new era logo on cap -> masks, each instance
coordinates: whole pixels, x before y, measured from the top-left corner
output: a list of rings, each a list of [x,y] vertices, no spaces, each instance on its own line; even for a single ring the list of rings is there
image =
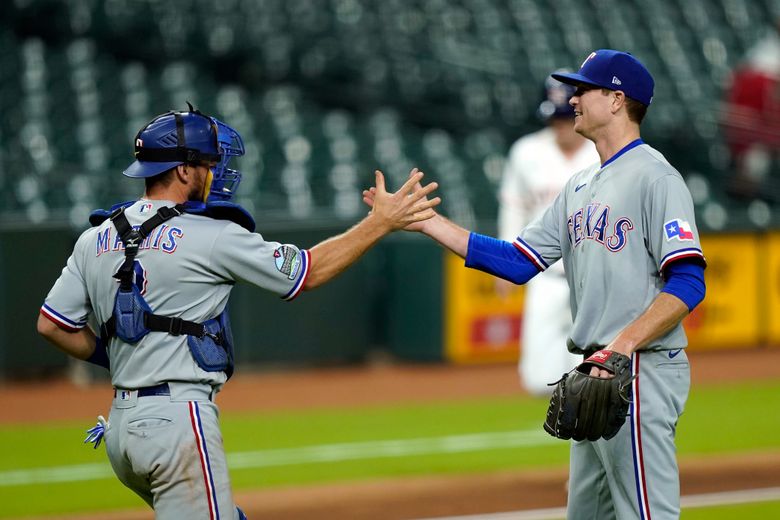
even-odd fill
[[[654,86],[654,81],[648,70],[635,57],[628,53],[610,49],[600,49],[593,52],[585,59],[577,73],[553,73],[552,77],[564,83],[573,85],[584,84],[605,88],[611,90],[619,90],[624,92],[626,96],[648,106],[652,101]]]

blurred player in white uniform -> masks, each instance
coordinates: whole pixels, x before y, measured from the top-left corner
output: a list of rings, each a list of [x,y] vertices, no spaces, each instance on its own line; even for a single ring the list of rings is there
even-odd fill
[[[511,147],[503,176],[499,199],[498,237],[511,242],[533,220],[541,215],[559,193],[572,174],[596,163],[599,159],[594,144],[574,131],[574,109],[568,104],[575,88],[549,77],[545,82],[544,98],[536,114],[547,126],[543,129],[520,138]],[[527,284],[519,365],[521,381],[526,390],[535,395],[548,395],[552,389],[548,384],[557,380],[581,361],[581,357],[570,353],[566,347],[566,342],[572,323],[568,288],[562,263],[556,263],[545,273],[535,277]],[[502,279],[497,279],[499,293],[507,291],[514,284]]]

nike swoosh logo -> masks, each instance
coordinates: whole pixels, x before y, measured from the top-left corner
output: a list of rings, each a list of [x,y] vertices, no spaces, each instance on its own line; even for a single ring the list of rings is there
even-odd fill
[[[577,192],[581,189],[587,185],[587,183],[583,183],[575,188],[575,192]]]
[[[674,350],[670,350],[668,354],[668,357],[671,359],[675,358],[682,350],[683,349],[678,349]]]

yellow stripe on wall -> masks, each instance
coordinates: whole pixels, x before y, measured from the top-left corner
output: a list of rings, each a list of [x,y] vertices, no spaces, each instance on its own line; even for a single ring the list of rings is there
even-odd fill
[[[501,296],[496,289],[497,278],[473,269],[465,268],[463,259],[449,252],[444,257],[445,266],[444,329],[445,358],[456,363],[481,363],[514,361],[518,360],[519,342],[519,329],[522,319],[523,297],[523,288],[514,286],[508,294]]]
[[[734,234],[702,236],[702,246],[708,265],[705,274],[707,289],[706,298],[684,322],[690,349],[699,351],[711,349],[744,348],[767,344],[780,346],[780,233],[760,234]],[[448,360],[458,363],[476,363],[517,361],[519,349],[519,329],[522,325],[523,288],[519,287],[503,298],[496,290],[496,279],[490,275],[464,267],[464,261],[455,255],[447,253],[444,258],[445,266],[444,329],[445,355]]]
[[[758,235],[738,234],[724,234],[702,237],[702,246],[707,262],[705,277],[707,291],[705,299],[684,322],[689,341],[689,349],[699,350],[742,347],[753,347],[761,342],[761,332],[760,291],[765,290],[766,279],[759,276],[759,239]]]
[[[766,329],[767,333],[766,339],[769,345],[775,347],[780,347],[780,232],[773,232],[768,235],[760,250],[763,261],[758,268],[759,283],[765,295],[765,299],[759,301],[759,305],[763,305],[764,311],[762,316],[767,325]]]

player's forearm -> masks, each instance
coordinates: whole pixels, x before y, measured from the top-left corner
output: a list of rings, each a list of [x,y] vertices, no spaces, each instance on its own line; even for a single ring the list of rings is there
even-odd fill
[[[311,290],[327,282],[345,270],[356,261],[370,248],[391,231],[389,227],[379,222],[373,213],[344,233],[325,240],[310,249],[311,261],[311,269],[303,289]]]
[[[39,315],[37,326],[38,332],[47,340],[65,353],[82,360],[86,360],[92,355],[95,350],[96,339],[92,330],[87,327],[74,332],[66,331],[60,328],[43,315]]]
[[[629,355],[635,351],[645,346],[673,329],[689,312],[686,304],[675,296],[663,292],[658,295],[645,312],[621,331],[607,348]]]
[[[461,257],[465,259],[468,249],[468,244],[470,232],[458,225],[442,216],[438,214],[426,222],[421,232],[428,236]]]

